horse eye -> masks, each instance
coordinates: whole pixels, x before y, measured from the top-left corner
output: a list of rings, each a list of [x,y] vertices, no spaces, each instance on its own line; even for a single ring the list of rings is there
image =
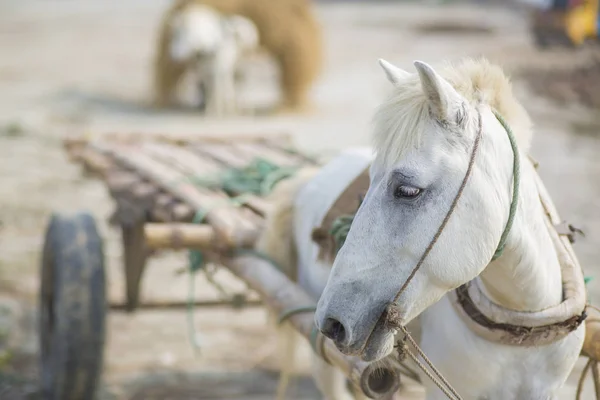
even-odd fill
[[[413,198],[417,196],[421,193],[421,189],[414,187],[401,185],[396,187],[394,191],[394,197],[398,199],[401,198]]]

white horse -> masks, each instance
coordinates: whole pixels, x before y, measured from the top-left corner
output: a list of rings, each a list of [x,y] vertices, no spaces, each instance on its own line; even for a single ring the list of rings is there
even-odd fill
[[[547,311],[562,307],[568,285],[563,285],[560,254],[556,246],[557,232],[549,228],[536,183],[536,172],[526,157],[532,134],[529,117],[512,93],[511,85],[501,69],[483,60],[466,60],[439,73],[423,62],[414,62],[418,73],[413,75],[385,62],[380,62],[394,90],[375,115],[374,153],[346,153],[317,173],[302,176],[281,185],[273,195],[277,202],[258,247],[275,257],[319,301],[314,321],[321,332],[333,340],[342,352],[358,356],[367,361],[378,361],[393,351],[394,330],[384,323],[385,309],[394,301],[401,326],[419,317],[422,331],[420,347],[463,399],[552,399],[566,380],[579,355],[583,343],[585,326],[578,314],[575,327],[541,344],[522,345],[493,340],[473,329],[456,304],[453,290],[469,282],[510,325],[531,318],[547,319]],[[332,266],[319,263],[310,235],[344,187],[370,164],[370,185],[342,248]],[[350,399],[342,374],[315,357],[314,379],[327,399]],[[522,161],[520,175],[513,169],[515,155],[505,128],[494,113],[500,113],[516,135],[516,157]],[[428,400],[446,398],[429,379],[423,378]],[[504,231],[508,233],[500,256],[493,259]],[[519,194],[513,199],[513,183],[518,177],[521,184]],[[511,205],[516,200],[511,229],[507,229]],[[582,313],[585,301],[577,301],[576,311]]]
[[[243,56],[259,47],[258,31],[253,22],[246,18],[238,15],[228,16],[223,15],[210,7],[198,4],[191,4],[172,20],[173,38],[170,47],[170,54],[173,60],[187,65],[187,67],[195,76],[199,91],[202,97],[202,104],[207,114],[216,116],[231,115],[237,111],[236,78],[240,72],[241,60]]]

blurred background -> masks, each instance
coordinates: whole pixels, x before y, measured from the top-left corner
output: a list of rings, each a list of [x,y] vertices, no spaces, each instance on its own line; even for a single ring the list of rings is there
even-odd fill
[[[171,3],[165,0],[91,1],[0,0],[0,399],[37,399],[37,340],[36,321],[40,250],[48,218],[53,211],[89,210],[99,219],[106,244],[110,301],[123,301],[120,234],[105,223],[114,207],[103,183],[82,176],[80,168],[68,161],[60,141],[68,135],[98,135],[113,132],[208,134],[214,135],[291,133],[299,149],[311,153],[331,153],[348,146],[369,144],[371,114],[390,87],[376,60],[381,57],[411,72],[414,59],[436,65],[465,56],[484,56],[502,65],[512,77],[518,97],[532,116],[536,131],[532,152],[542,177],[563,217],[586,233],[574,246],[587,275],[595,278],[588,285],[591,301],[600,306],[600,111],[600,47],[597,40],[598,1],[425,1],[325,0],[312,3],[323,35],[323,67],[308,93],[310,106],[296,112],[270,112],[281,96],[276,63],[264,54],[247,59],[241,97],[245,106],[241,114],[223,119],[204,115],[195,107],[193,85],[182,84],[177,103],[159,109],[152,105],[152,71],[161,20]],[[198,355],[190,347],[185,322],[185,310],[142,310],[132,315],[115,312],[109,315],[105,368],[100,399],[273,399],[277,376],[276,345],[263,308],[213,308],[196,310],[196,322],[203,348]],[[187,280],[174,272],[186,264],[186,254],[172,252],[151,260],[142,284],[142,299],[160,301],[185,300]],[[317,392],[309,378],[306,356],[290,391],[293,398],[315,398]],[[217,297],[213,287],[200,282],[198,295]]]

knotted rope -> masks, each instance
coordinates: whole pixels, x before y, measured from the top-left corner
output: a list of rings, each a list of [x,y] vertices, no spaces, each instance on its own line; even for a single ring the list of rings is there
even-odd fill
[[[395,346],[398,356],[398,361],[402,364],[406,358],[408,355],[413,361],[430,380],[451,400],[462,400],[462,398],[449,382],[444,377],[425,354],[408,331],[404,325],[392,325],[388,322],[389,326],[395,329],[399,329],[404,334],[404,338],[398,341]],[[416,349],[418,354],[425,362],[425,365],[419,360],[418,356],[413,353],[408,346],[407,341]],[[391,321],[397,320],[397,317],[387,315],[387,321]],[[388,307],[385,314],[395,312],[395,309]]]
[[[260,196],[265,196],[271,193],[277,183],[284,179],[290,177],[297,171],[298,167],[282,167],[266,159],[257,157],[245,167],[241,168],[230,168],[220,173],[210,177],[200,177],[196,176],[188,178],[190,182],[200,187],[215,190],[222,190],[230,196],[237,196],[245,194],[252,194]]]
[[[265,196],[272,192],[277,183],[291,176],[297,171],[298,167],[282,167],[266,159],[256,158],[247,166],[243,168],[230,168],[216,175],[203,177],[196,176],[186,179],[191,183],[199,187],[215,190],[220,190],[232,197],[204,209],[197,210],[192,222],[196,224],[203,223],[207,215],[216,208],[226,206],[240,207],[247,203],[249,195]],[[195,284],[195,274],[199,271],[203,271],[209,281],[223,296],[227,296],[225,289],[213,279],[213,273],[207,269],[207,259],[202,251],[195,249],[188,252],[188,269],[190,278],[188,292],[188,308],[187,316],[189,335],[194,350],[200,350],[200,340],[196,331],[194,322]],[[277,264],[265,255],[250,249],[237,249],[236,252],[249,252],[266,260],[281,270]],[[286,318],[304,309],[297,310],[289,310]]]

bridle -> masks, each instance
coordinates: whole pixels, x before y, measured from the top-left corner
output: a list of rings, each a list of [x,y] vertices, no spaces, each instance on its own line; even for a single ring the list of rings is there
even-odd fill
[[[457,193],[436,233],[417,263],[383,314],[384,322],[388,327],[399,329],[405,334],[404,339],[399,342],[397,346],[400,358],[404,358],[408,354],[430,379],[451,399],[462,399],[456,391],[437,370],[422,351],[401,322],[401,315],[396,303],[414,277],[437,242],[456,208],[471,175],[482,137],[482,114],[478,110],[478,124],[477,133],[472,148],[468,167]],[[508,219],[498,245],[490,260],[493,261],[501,256],[505,247],[508,235],[512,226],[516,212],[519,194],[520,172],[520,165],[519,154],[514,134],[504,119],[498,112],[494,111],[494,114],[507,133],[513,153],[513,184],[512,197]],[[407,346],[406,341],[412,344],[431,369],[430,373],[415,355],[411,353]],[[437,375],[437,379],[433,374]]]
[[[452,202],[448,211],[445,216],[436,233],[410,274],[393,299],[391,304],[395,304],[414,277],[437,242],[442,233],[455,210],[472,173],[475,161],[479,148],[482,135],[482,120],[481,113],[478,111],[478,127],[477,132],[471,152],[468,167],[457,193]],[[513,190],[512,197],[508,219],[498,245],[494,253],[491,258],[491,262],[501,256],[505,247],[508,234],[512,226],[516,212],[518,202],[520,174],[520,166],[518,150],[514,136],[511,129],[501,115],[494,111],[494,114],[506,131],[510,141],[513,153]]]

